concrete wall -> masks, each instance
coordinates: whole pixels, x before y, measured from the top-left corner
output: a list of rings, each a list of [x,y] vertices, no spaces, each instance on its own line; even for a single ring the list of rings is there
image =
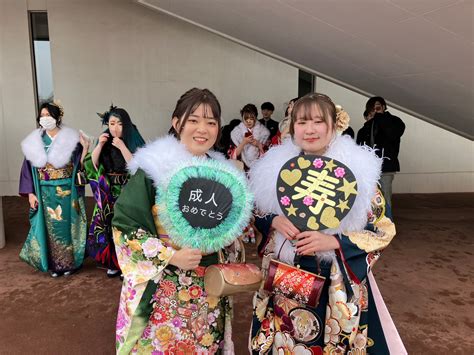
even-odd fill
[[[450,192],[461,192],[474,191],[474,142],[466,139],[392,108],[388,104],[388,110],[403,120],[406,126],[406,130],[402,138],[399,158],[402,171],[396,175],[393,186],[394,193],[427,193]],[[338,104],[342,105],[351,117],[351,126],[356,133],[364,124],[363,113],[368,98],[364,96],[339,86],[321,78],[317,78],[316,91],[327,94]],[[391,98],[385,98],[388,102]]]
[[[48,10],[53,66],[53,76],[56,98],[61,99],[65,107],[65,122],[96,137],[102,132],[96,112],[103,112],[111,102],[126,108],[146,139],[151,139],[166,132],[169,127],[170,114],[178,97],[191,86],[207,87],[216,93],[222,104],[224,121],[238,117],[239,109],[248,102],[260,103],[270,99],[276,106],[275,117],[281,120],[286,101],[297,94],[297,69],[188,24],[150,10],[128,0],[0,0],[0,195],[13,195],[17,193],[18,175],[22,160],[19,141],[35,127],[35,106],[28,23],[28,10]],[[394,181],[394,192],[454,192],[473,191],[474,143],[389,107],[390,111],[403,119],[407,127],[402,142],[400,157],[402,171]],[[363,124],[362,112],[367,98],[319,78],[316,90],[328,94],[348,111],[352,119],[352,126],[356,132]]]
[[[272,101],[276,107],[275,118],[283,118],[285,103],[297,94],[298,74],[297,69],[188,24],[150,10],[129,0],[0,0],[0,138],[0,195],[13,195],[17,193],[18,177],[22,159],[20,142],[35,126],[34,96],[27,10],[48,10],[55,97],[63,102],[65,110],[64,124],[83,130],[96,138],[102,130],[96,113],[105,111],[111,102],[127,109],[146,140],[166,133],[170,126],[170,115],[179,96],[191,87],[206,87],[215,93],[221,103],[224,122],[239,117],[239,109],[250,101],[258,106],[265,101]]]
[[[0,195],[13,194],[18,190],[18,180],[19,170],[23,158],[19,148],[19,144],[23,136],[35,127],[35,107],[29,33],[27,6],[26,1],[10,0],[0,0]]]
[[[221,101],[224,121],[239,117],[239,109],[249,101],[259,105],[264,101],[271,100],[281,109],[276,113],[276,118],[281,118],[283,104],[297,92],[297,69],[282,63],[193,26],[153,11],[128,0],[84,0],[80,1],[48,0],[50,35],[52,42],[53,72],[55,90],[58,97],[62,98],[69,119],[76,126],[97,134],[100,128],[95,113],[104,111],[112,101],[117,105],[125,107],[146,138],[152,138],[167,131],[170,126],[170,115],[179,96],[191,87],[208,87]]]

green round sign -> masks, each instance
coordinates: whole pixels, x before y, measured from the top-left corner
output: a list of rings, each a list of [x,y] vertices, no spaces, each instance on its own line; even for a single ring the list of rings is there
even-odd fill
[[[160,221],[167,232],[172,242],[180,247],[198,248],[205,253],[215,252],[232,243],[242,232],[250,220],[253,206],[253,196],[247,187],[247,182],[245,176],[226,164],[216,160],[196,158],[190,166],[182,168],[173,174],[166,188],[157,188],[156,201]]]

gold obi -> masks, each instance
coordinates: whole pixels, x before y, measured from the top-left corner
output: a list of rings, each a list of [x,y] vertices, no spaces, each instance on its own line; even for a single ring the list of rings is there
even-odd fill
[[[46,167],[38,168],[39,179],[42,180],[56,180],[60,179],[71,178],[72,177],[73,169],[73,165],[70,161],[65,167],[61,168],[56,168],[48,162],[45,166]]]
[[[128,173],[107,173],[107,178],[108,176],[111,185],[124,185],[127,183],[128,179]]]
[[[160,240],[161,241],[167,246],[172,248],[176,250],[180,250],[181,248],[172,242],[166,231],[161,224],[158,217],[158,207],[155,203],[152,208],[152,212],[154,223],[158,233]],[[214,252],[212,253],[202,253],[203,256],[214,254]]]

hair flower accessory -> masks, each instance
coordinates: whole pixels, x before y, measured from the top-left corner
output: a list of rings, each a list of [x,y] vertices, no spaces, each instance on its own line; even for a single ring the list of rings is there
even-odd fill
[[[338,132],[342,132],[346,130],[349,127],[350,117],[347,112],[343,109],[341,105],[336,105],[336,131]]]

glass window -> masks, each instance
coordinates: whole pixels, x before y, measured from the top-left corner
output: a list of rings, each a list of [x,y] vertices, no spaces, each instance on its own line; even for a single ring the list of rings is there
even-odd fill
[[[311,74],[302,70],[299,70],[298,91],[298,96],[301,97],[309,93],[314,92],[314,75]]]
[[[51,56],[49,36],[47,12],[30,12],[30,22],[32,46],[33,68],[36,96],[38,106],[45,102],[52,101],[54,97]]]

